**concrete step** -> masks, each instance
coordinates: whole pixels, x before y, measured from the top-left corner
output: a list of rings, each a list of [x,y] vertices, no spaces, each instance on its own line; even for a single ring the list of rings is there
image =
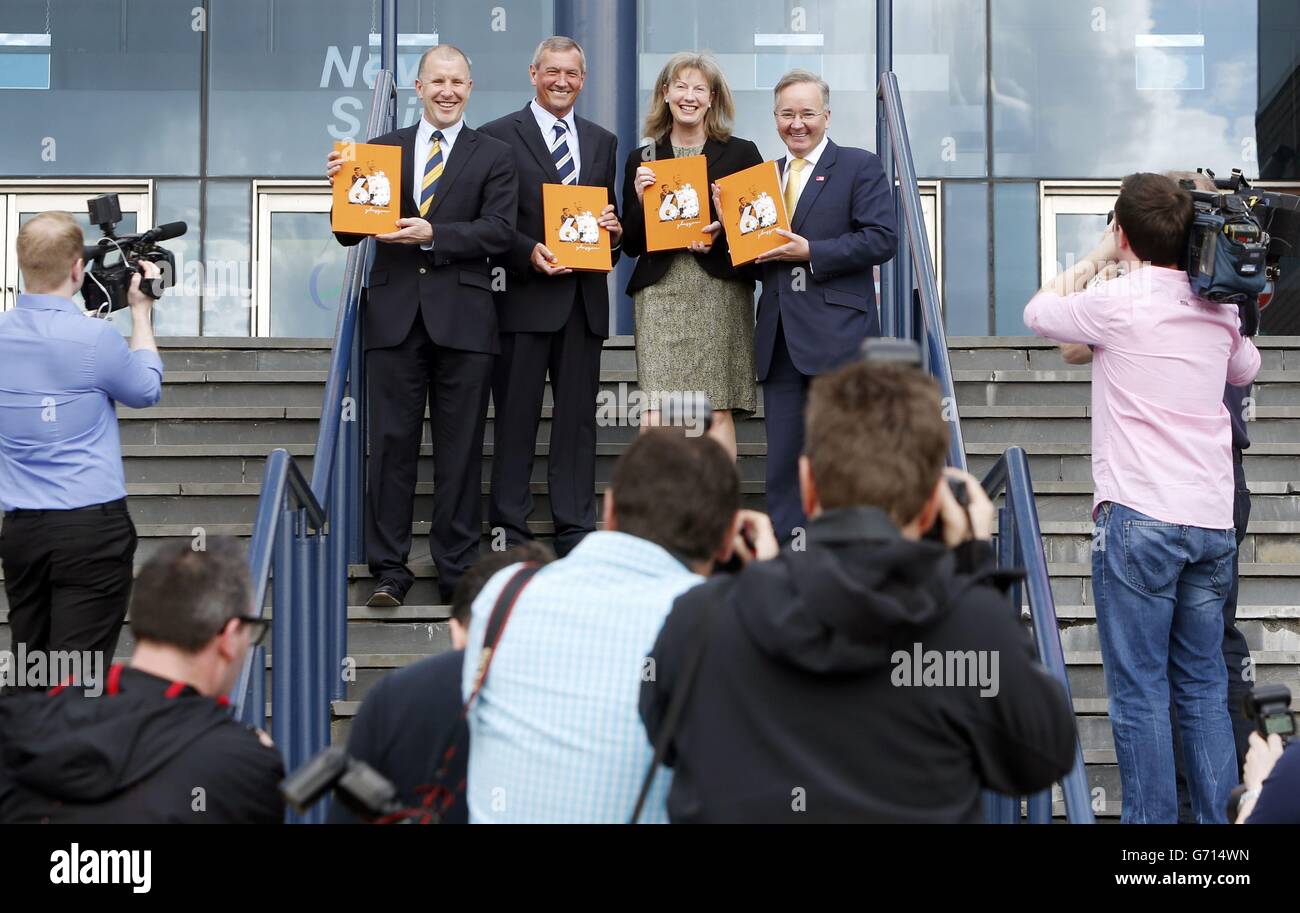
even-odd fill
[[[196,525],[253,523],[256,519],[261,482],[223,482],[207,483],[185,482],[184,483],[134,484],[128,487],[130,513],[137,526],[188,523]],[[431,517],[435,495],[433,483],[417,483],[413,510],[416,517]],[[547,484],[540,481],[531,485],[534,503],[533,518],[540,521],[552,520]],[[763,511],[766,507],[762,483],[751,481],[742,484],[743,506]],[[482,482],[482,509],[487,517],[490,483]],[[608,486],[606,481],[596,485],[596,494],[600,497]]]
[[[1300,575],[1300,565],[1250,562],[1240,564],[1239,604],[1261,604],[1274,605],[1294,602],[1297,591],[1297,579]],[[1082,563],[1049,564],[1054,602],[1059,605],[1094,604],[1090,564]]]
[[[1089,405],[1091,401],[1091,371],[1086,369],[1029,371],[986,369],[954,371],[958,407],[964,416],[966,408],[977,406],[1034,406]],[[1290,406],[1300,405],[1300,371],[1261,370],[1254,384],[1251,394],[1255,407]]]
[[[164,373],[162,407],[248,407],[271,406],[294,407],[321,407],[327,375],[326,371],[183,371]],[[615,398],[611,401],[617,403],[620,395],[625,398],[638,388],[635,372],[623,369],[607,368],[602,373],[600,388],[602,396]],[[544,390],[544,406],[553,405],[553,390],[548,382]],[[118,415],[129,415],[139,411],[121,408]]]
[[[951,367],[955,370],[1072,370],[1076,367],[1067,365],[1061,357],[1057,343],[1036,337],[949,337],[948,342]],[[1263,336],[1254,340],[1261,353],[1261,370],[1279,370],[1300,368],[1300,336]]]
[[[195,371],[328,370],[333,338],[237,337],[163,337],[158,340],[158,346],[166,371]],[[635,337],[615,335],[605,340],[602,359],[628,367],[635,366]]]

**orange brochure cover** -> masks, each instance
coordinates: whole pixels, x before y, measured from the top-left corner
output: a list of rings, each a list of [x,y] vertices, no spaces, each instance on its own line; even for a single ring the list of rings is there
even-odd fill
[[[402,159],[400,146],[343,142],[335,144],[335,150],[343,152],[345,157],[341,170],[335,176],[332,195],[332,229],[337,232],[368,235],[382,234],[398,230],[402,185]]]
[[[542,184],[546,236],[544,242],[556,257],[558,265],[579,271],[609,272],[612,268],[611,245],[608,231],[598,225],[599,216],[609,202],[607,188],[578,185]]]
[[[777,166],[774,161],[768,161],[718,180],[720,190],[722,210],[720,218],[727,237],[733,266],[749,263],[765,252],[785,244],[789,240],[776,233],[778,229],[790,230],[790,223],[784,205]]]
[[[709,188],[706,156],[700,155],[679,158],[656,160],[645,163],[655,172],[656,183],[644,191],[644,212],[647,248],[649,252],[688,249],[692,241],[711,241],[711,237],[702,231],[710,222],[708,202]]]

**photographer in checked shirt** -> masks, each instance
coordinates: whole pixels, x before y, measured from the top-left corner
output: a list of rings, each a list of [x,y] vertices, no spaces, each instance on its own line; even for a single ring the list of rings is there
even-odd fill
[[[112,323],[88,317],[72,297],[81,287],[85,270],[83,233],[71,214],[47,211],[23,224],[16,239],[18,264],[26,286],[14,310],[0,314],[0,504],[5,512],[0,549],[13,645],[24,644],[28,654],[43,651],[99,652],[107,668],[115,649],[131,591],[136,532],[126,506],[126,492],[115,403],[137,408],[152,406],[161,399],[163,366],[151,330],[152,299],[140,290],[141,275],[133,275],[127,295],[134,327],[129,346]],[[160,276],[158,266],[141,260],[144,279]]]

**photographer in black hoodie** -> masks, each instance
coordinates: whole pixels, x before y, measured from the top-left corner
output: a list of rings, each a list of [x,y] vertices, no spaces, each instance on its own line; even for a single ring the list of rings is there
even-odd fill
[[[654,675],[642,687],[641,714],[653,742],[693,649],[704,650],[666,758],[675,773],[667,807],[673,822],[980,822],[982,788],[1020,795],[1045,788],[1070,770],[1076,739],[1073,713],[1062,687],[1041,668],[989,546],[994,511],[976,480],[961,473],[970,496],[969,514],[952,495],[943,467],[949,439],[935,382],[915,367],[857,362],[817,378],[811,386],[800,475],[803,506],[811,519],[801,551],[798,536],[773,559],[753,562],[737,575],[716,578],[679,596],[652,651]],[[914,657],[948,658],[940,668],[910,669]],[[939,520],[943,543],[922,538]]]
[[[92,696],[70,686],[0,698],[0,823],[280,823],[285,809],[277,788],[285,773],[280,755],[266,735],[234,720],[226,700],[250,648],[260,640],[269,621],[252,615],[252,593],[244,548],[234,539],[211,537],[202,551],[192,550],[189,540],[162,547],[141,570],[131,595],[130,620],[137,644],[130,666],[111,666],[102,694]]]

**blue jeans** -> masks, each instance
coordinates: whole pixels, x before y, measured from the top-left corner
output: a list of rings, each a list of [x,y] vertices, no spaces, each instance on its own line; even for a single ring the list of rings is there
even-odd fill
[[[1160,522],[1112,501],[1099,507],[1097,538],[1093,550],[1093,585],[1110,716],[1123,793],[1123,823],[1177,823],[1178,811],[1170,714],[1171,697],[1176,708],[1193,814],[1199,823],[1226,823],[1226,802],[1237,781],[1234,739],[1227,707],[1227,675],[1223,657],[1223,607],[1231,582],[1236,543],[1233,530],[1214,530]]]

